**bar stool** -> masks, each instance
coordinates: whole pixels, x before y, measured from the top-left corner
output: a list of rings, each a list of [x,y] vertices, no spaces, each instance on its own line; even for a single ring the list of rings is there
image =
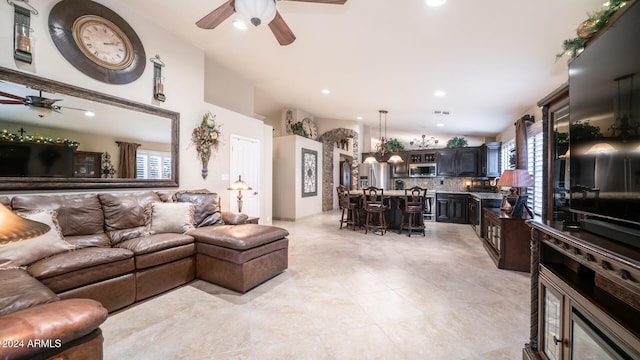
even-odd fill
[[[405,190],[404,203],[402,207],[402,211],[399,234],[401,234],[403,229],[408,229],[408,236],[410,237],[413,230],[421,230],[423,236],[425,236],[425,231],[423,215],[425,211],[425,203],[427,200],[427,190],[417,186]],[[404,219],[406,214],[408,218],[408,223],[405,227]],[[417,218],[417,226],[416,223],[416,216]]]
[[[360,201],[359,197],[352,197],[349,189],[342,185],[340,185],[336,188],[338,197],[339,207],[342,211],[340,222],[340,229],[342,229],[343,224],[349,225],[353,225],[353,230],[355,231],[357,226],[361,225],[360,218]],[[347,217],[345,220],[345,213],[346,212]]]
[[[363,189],[363,207],[366,213],[365,233],[366,235],[370,228],[375,234],[375,230],[380,231],[381,235],[385,235],[387,226],[385,214],[389,207],[384,202],[384,190],[380,188],[372,187]],[[377,225],[371,224],[372,216],[377,214],[378,221]]]

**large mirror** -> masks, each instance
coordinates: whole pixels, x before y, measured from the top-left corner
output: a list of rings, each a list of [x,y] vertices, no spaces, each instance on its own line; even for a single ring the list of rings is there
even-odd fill
[[[0,190],[53,189],[88,189],[140,187],[178,187],[179,113],[89,90],[9,69],[0,67]],[[130,163],[135,161],[135,170],[131,171],[121,167],[121,163]],[[123,153],[125,148],[136,149],[128,154]]]

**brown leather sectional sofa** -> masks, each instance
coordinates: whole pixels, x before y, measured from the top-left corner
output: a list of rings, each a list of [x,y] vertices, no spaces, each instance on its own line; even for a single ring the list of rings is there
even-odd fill
[[[244,292],[280,273],[288,267],[288,232],[282,228],[246,223],[246,215],[220,212],[220,200],[218,194],[203,192],[165,192],[142,191],[131,193],[110,193],[55,195],[19,195],[12,198],[0,197],[0,202],[17,212],[55,209],[64,240],[75,246],[74,250],[47,257],[22,268],[0,270],[0,342],[0,359],[27,358],[47,358],[64,354],[67,359],[102,359],[102,337],[99,326],[106,319],[107,314],[199,278],[240,292]],[[186,233],[169,232],[149,233],[151,203],[188,202],[193,204],[193,217],[196,228]]]

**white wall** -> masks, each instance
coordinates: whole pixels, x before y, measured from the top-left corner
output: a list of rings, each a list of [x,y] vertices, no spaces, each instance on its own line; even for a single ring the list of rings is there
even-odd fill
[[[510,140],[515,139],[515,125],[512,125],[516,122],[517,118],[514,119],[512,124],[506,128],[496,137],[496,141],[506,142]],[[534,104],[524,112],[522,114],[519,118],[525,115],[533,115],[535,119],[535,123],[542,120],[542,110],[538,106]],[[544,96],[542,94],[541,98]]]
[[[274,219],[293,221],[316,214],[322,213],[322,182],[323,176],[322,172],[323,166],[322,143],[295,135],[276,137],[273,144],[274,154],[274,176],[273,215]],[[302,148],[318,151],[317,176],[317,196],[302,197]]]
[[[251,117],[253,117],[254,109],[254,93],[253,84],[239,75],[223,67],[210,58],[205,57],[205,88],[204,99],[206,101]]]
[[[131,25],[142,41],[146,54],[147,65],[141,77],[129,84],[119,85],[106,84],[86,76],[65,60],[51,40],[48,29],[48,15],[56,0],[41,0],[33,4],[41,14],[31,17],[33,60],[32,65],[13,60],[13,32],[9,24],[13,24],[13,7],[6,5],[0,7],[0,24],[6,25],[0,35],[0,66],[26,72],[65,83],[97,91],[170,110],[180,113],[179,161],[180,169],[180,189],[194,189],[205,188],[223,195],[230,184],[230,180],[222,180],[222,174],[228,174],[230,154],[228,140],[231,133],[262,140],[263,146],[269,146],[271,137],[266,142],[265,135],[267,129],[262,122],[251,117],[204,102],[205,84],[205,57],[203,51],[194,47],[181,39],[146,20],[144,14],[134,12],[126,7],[126,1],[119,0],[99,1],[115,11]],[[205,111],[210,111],[217,116],[217,121],[222,124],[223,137],[227,140],[210,160],[208,179],[202,179],[200,175],[201,165],[190,139],[192,130],[199,124]],[[153,67],[147,59],[159,54],[164,64],[166,102],[162,103],[153,99]],[[214,93],[231,85],[212,80],[206,82],[207,92]],[[271,152],[263,152],[263,169],[272,166]],[[269,199],[271,188],[269,175],[267,183],[263,183],[263,195]],[[223,202],[223,210],[229,210],[229,202]],[[264,218],[271,218],[271,213],[265,210]],[[248,95],[241,91],[242,96],[253,96],[251,91]],[[219,75],[224,70],[219,68],[215,70]],[[232,73],[226,78],[233,79]]]

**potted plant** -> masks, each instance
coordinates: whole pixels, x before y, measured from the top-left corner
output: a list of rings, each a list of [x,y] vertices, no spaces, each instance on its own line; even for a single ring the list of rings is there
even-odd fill
[[[296,135],[303,136],[307,138],[309,137],[309,135],[303,125],[301,121],[294,123],[291,126],[291,131]]]
[[[467,140],[463,137],[454,137],[449,140],[448,141],[446,147],[449,148],[464,147],[468,146]]]

